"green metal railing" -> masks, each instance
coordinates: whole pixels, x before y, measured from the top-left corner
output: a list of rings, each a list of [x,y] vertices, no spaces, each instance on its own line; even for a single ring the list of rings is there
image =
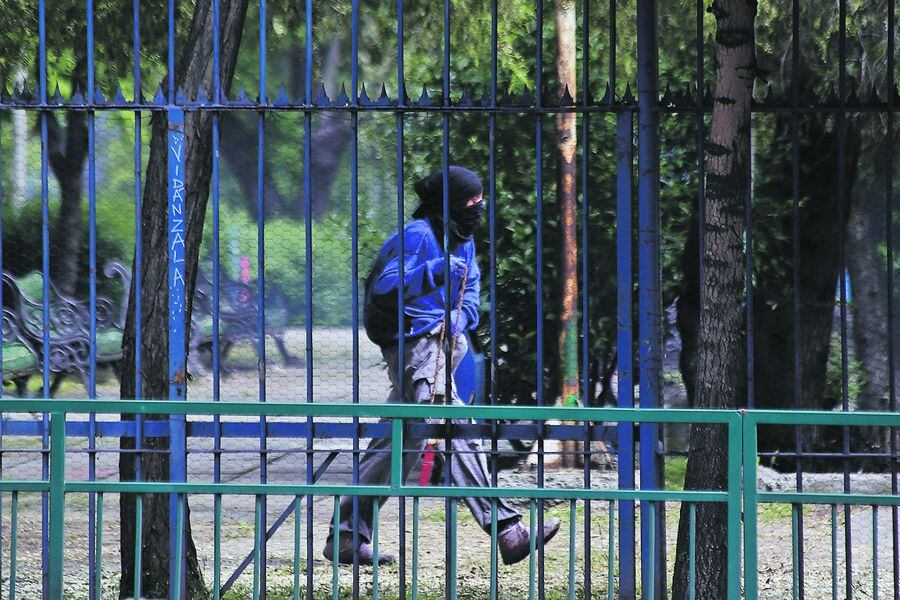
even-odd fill
[[[746,411],[742,413],[743,427],[743,475],[744,479],[743,494],[745,598],[755,600],[759,594],[758,569],[758,512],[761,504],[791,504],[792,546],[791,552],[792,568],[792,599],[797,600],[802,598],[804,590],[800,577],[802,557],[798,532],[798,517],[804,505],[831,505],[831,597],[837,600],[839,574],[837,540],[837,508],[842,507],[848,511],[851,506],[866,506],[872,509],[872,572],[871,593],[863,596],[879,599],[878,539],[877,512],[880,506],[900,507],[900,494],[859,494],[849,492],[849,480],[845,478],[844,493],[778,492],[758,491],[757,486],[757,454],[758,431],[760,426],[820,427],[827,426],[846,428],[857,427],[900,428],[900,414],[886,413],[800,411]],[[852,598],[854,589],[851,565],[845,556],[844,562],[846,591],[845,598]]]
[[[728,598],[758,598],[758,509],[761,504],[788,504],[799,510],[805,504],[831,505],[833,515],[838,506],[867,506],[873,509],[873,535],[877,536],[877,506],[900,506],[900,496],[844,493],[766,492],[757,490],[757,433],[759,426],[793,426],[900,427],[900,414],[745,411],[711,411],[526,407],[315,404],[258,404],[146,401],[4,400],[0,405],[3,413],[49,412],[50,418],[48,480],[0,480],[0,493],[11,493],[9,598],[16,598],[18,499],[20,493],[47,493],[50,504],[48,563],[49,598],[62,599],[65,543],[65,507],[67,493],[96,493],[98,522],[103,523],[103,494],[136,493],[136,521],[140,530],[143,493],[177,494],[177,548],[183,549],[184,498],[189,495],[256,496],[256,524],[254,530],[253,599],[260,597],[260,549],[265,537],[265,523],[260,514],[260,499],[267,495],[289,496],[297,500],[293,555],[295,598],[300,598],[301,555],[305,540],[299,524],[299,501],[303,496],[332,497],[334,523],[338,521],[338,501],[341,496],[383,496],[412,498],[412,598],[418,594],[420,538],[420,498],[517,498],[527,501],[532,535],[535,531],[535,508],[542,500],[567,500],[573,522],[577,502],[597,501],[609,503],[608,598],[616,598],[614,527],[618,502],[645,502],[648,511],[662,510],[666,502],[689,503],[689,578],[691,590],[697,577],[694,545],[697,503],[722,503],[727,506]],[[94,414],[202,415],[270,417],[379,418],[391,421],[391,483],[379,486],[322,484],[173,482],[157,481],[83,481],[66,479],[66,419]],[[727,429],[728,468],[727,489],[720,491],[512,487],[494,488],[407,485],[404,481],[402,454],[405,421],[427,419],[457,419],[558,421],[600,423],[719,424]],[[214,529],[213,566],[214,598],[219,598],[221,559],[221,503],[216,504]],[[495,509],[491,527],[491,598],[497,598],[497,526]],[[569,598],[575,598],[575,536],[569,536]],[[101,590],[100,571],[103,527],[98,525],[95,557],[96,590]],[[532,542],[529,559],[529,598],[535,598],[536,551]],[[797,580],[797,536],[794,530],[794,598],[801,597],[802,589]],[[339,569],[335,562],[331,574],[332,598],[339,598]],[[185,573],[177,560],[171,586],[180,589]],[[378,510],[374,512],[373,552],[379,553]],[[744,587],[741,591],[741,518],[744,522]],[[874,544],[874,597],[878,597],[877,538]],[[379,597],[378,566],[372,569],[372,597]],[[135,573],[141,573],[140,535],[136,536]],[[667,577],[657,564],[645,565],[658,577]],[[450,574],[456,578],[456,552],[451,554]],[[837,598],[837,571],[835,566],[833,598]],[[654,589],[647,589],[642,598],[653,598]]]
[[[75,493],[97,493],[100,515],[103,494],[132,494],[161,493],[177,494],[179,499],[176,516],[177,548],[183,548],[184,495],[246,495],[257,496],[257,518],[253,544],[259,549],[266,526],[260,526],[259,499],[264,495],[333,497],[336,512],[340,496],[387,496],[412,498],[414,518],[412,592],[416,598],[419,543],[418,518],[420,498],[515,498],[527,500],[532,517],[540,500],[567,500],[572,510],[576,501],[608,501],[610,513],[610,533],[607,571],[615,573],[612,530],[617,502],[645,502],[653,512],[665,502],[716,502],[728,505],[729,566],[729,597],[738,598],[740,587],[740,477],[741,417],[737,411],[700,411],[530,407],[304,404],[244,404],[197,402],[42,400],[3,400],[2,413],[45,412],[50,414],[49,481],[1,481],[0,492],[48,492],[50,501],[49,560],[49,597],[62,598],[66,494]],[[79,481],[66,479],[66,418],[91,414],[143,414],[293,417],[351,417],[388,419],[392,422],[391,475],[389,486],[311,484],[178,483],[154,481]],[[645,490],[517,487],[491,488],[405,485],[401,463],[405,420],[462,419],[642,423],[719,424],[728,428],[728,490],[722,491]],[[491,527],[491,597],[497,597],[497,523],[494,517]],[[295,597],[299,597],[300,549],[303,541],[299,531],[295,531]],[[529,598],[535,597],[536,549],[532,543],[529,560]],[[220,520],[216,514],[213,569],[217,575],[220,569]],[[175,590],[182,586],[183,569],[177,560],[171,584]],[[259,598],[259,561],[254,561],[253,598]],[[338,598],[338,567],[332,566],[332,597]],[[378,567],[373,570],[373,598],[378,596]],[[455,553],[451,553],[450,574],[455,579]],[[574,574],[575,556],[570,550],[569,571]],[[575,578],[570,581],[569,597],[575,598]],[[614,597],[614,580],[607,586],[610,599]],[[660,576],[658,564],[644,565]],[[377,532],[373,540],[373,551],[378,552]],[[136,504],[138,523],[141,518],[141,503]],[[138,550],[135,573],[140,573]],[[534,535],[535,518],[529,522]],[[652,599],[652,589],[643,597]],[[92,560],[99,561],[99,551]]]

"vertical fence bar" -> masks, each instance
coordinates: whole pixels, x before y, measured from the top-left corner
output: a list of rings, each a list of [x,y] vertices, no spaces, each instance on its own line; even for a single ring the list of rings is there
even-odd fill
[[[489,596],[491,600],[496,600],[498,595],[498,548],[497,544],[498,540],[497,503],[496,499],[492,499],[491,512],[490,545],[491,543],[490,556],[490,591]]]
[[[575,542],[576,524],[576,500],[570,500],[569,531],[569,564],[568,577],[569,581],[568,596],[569,600],[575,600],[576,579],[575,572],[575,566],[576,546]]]
[[[634,409],[633,348],[633,235],[632,231],[633,149],[633,112],[623,111],[617,115],[616,146],[616,169],[617,307],[617,347],[618,393],[617,404],[619,408]],[[624,600],[633,600],[636,596],[635,565],[635,503],[631,500],[619,500],[619,568],[620,594]],[[617,429],[618,461],[618,488],[623,489],[634,489],[635,483],[634,438],[634,423],[618,423]]]
[[[727,543],[726,556],[728,565],[726,590],[729,599],[739,599],[741,587],[740,579],[741,571],[740,566],[741,518],[742,514],[741,509],[742,462],[741,457],[743,435],[741,417],[733,414],[728,423],[727,434],[728,438],[727,455],[727,528],[726,537]],[[665,539],[660,536],[661,554],[665,557]],[[663,567],[661,579],[665,578],[666,571]],[[661,503],[660,510],[665,511],[665,504]]]
[[[259,402],[266,403],[266,305],[265,276],[265,201],[264,192],[265,162],[265,109],[267,104],[266,85],[266,60],[267,48],[266,25],[266,0],[260,0],[259,19],[259,102],[257,122],[258,145],[257,166],[257,207],[258,223],[257,256],[258,260],[257,285],[258,306]],[[255,525],[259,537],[258,554],[259,567],[255,574],[259,584],[261,599],[266,599],[267,541],[267,497],[263,494],[258,497],[259,508],[257,521]],[[267,481],[267,419],[262,415],[259,420],[259,444],[260,448],[259,463],[260,474],[259,481],[264,485]]]
[[[878,600],[879,595],[878,576],[879,569],[878,568],[879,561],[878,560],[878,506],[873,504],[872,509],[872,538],[873,536],[872,549],[873,554],[872,558],[873,562],[872,575],[873,595],[872,593],[873,600]]]
[[[536,516],[535,500],[529,500],[529,557],[528,586],[529,592],[528,596],[529,600],[534,600],[535,596],[535,570]]]
[[[581,114],[582,132],[581,172],[582,182],[581,188],[582,194],[581,293],[582,306],[581,310],[582,338],[582,406],[588,406],[592,403],[589,396],[590,364],[590,345],[589,256],[589,236],[590,214],[589,196],[590,182],[590,113],[586,111]],[[582,4],[582,83],[581,100],[582,108],[586,109],[591,104],[589,59],[590,53],[590,0],[584,0]],[[591,512],[591,501],[585,498],[583,519],[584,527],[584,548],[583,593],[585,599],[590,598],[592,589],[591,566],[592,545],[591,540],[592,527]],[[591,488],[591,467],[593,422],[585,421],[585,432],[583,462],[583,482],[586,489]]]
[[[640,408],[654,408],[661,405],[661,370],[662,366],[659,240],[659,160],[658,137],[658,93],[657,0],[639,0],[637,4],[638,68],[638,112],[639,152],[638,156],[639,240],[639,298],[640,332],[639,355],[640,377]],[[640,469],[641,489],[657,489],[659,427],[655,424],[640,424]],[[641,518],[641,553],[643,593],[647,594],[651,585],[659,597],[661,590],[661,579],[654,576],[655,557],[649,554],[649,542],[653,535],[661,539],[658,523]],[[641,513],[655,514],[646,502],[642,502]]]
[[[65,469],[65,413],[53,413],[51,417],[50,466],[50,516],[48,576],[48,597],[55,600],[63,598],[63,561],[65,501],[64,495]]]
[[[743,500],[744,566],[744,588],[746,600],[757,600],[758,594],[758,526],[757,483],[757,431],[756,424],[751,415],[744,415],[742,435],[743,443]]]
[[[134,558],[134,598],[141,598],[142,553],[142,533],[143,513],[142,506],[143,494],[137,494],[135,500],[135,535]]]
[[[351,231],[351,289],[352,381],[352,403],[359,403],[359,373],[360,359],[359,355],[358,258],[358,161],[359,114],[357,110],[359,95],[359,0],[351,0],[351,84],[352,92],[350,105],[352,109],[350,113],[351,143],[351,175],[350,179],[351,191],[350,223]],[[353,496],[353,599],[357,600],[359,596],[359,497]],[[359,419],[354,417],[353,464],[353,484],[359,483]],[[398,230],[398,237],[402,238],[402,230]],[[403,373],[402,361],[398,373]],[[403,263],[403,256],[401,252],[399,263]],[[402,187],[402,180],[398,180],[398,187]],[[401,329],[403,322],[402,318],[398,322]],[[402,39],[402,32],[398,33]]]
[[[633,235],[632,231],[633,189],[633,112],[629,109],[616,114],[616,170],[617,308],[617,351],[618,389],[617,406],[621,408],[634,408],[633,301]],[[635,513],[633,500],[619,501],[619,592],[622,600],[632,600],[636,597],[635,560]],[[634,423],[620,423],[617,427],[617,456],[618,488],[623,489],[634,489],[635,480],[634,441]],[[616,50],[617,44],[617,0],[609,0],[609,103],[615,104],[617,84]]]
[[[649,600],[653,600],[657,597],[655,580],[658,572],[656,561],[657,554],[656,553],[657,539],[655,526],[648,529],[647,547],[646,549],[650,562],[649,566],[642,562],[642,598]],[[651,501],[644,503],[647,510],[646,519],[642,508],[641,519],[642,525],[646,520],[653,524],[656,519],[656,504]],[[645,550],[642,543],[642,551]]]
[[[689,579],[688,586],[689,599],[694,600],[696,593],[696,504],[692,502],[689,506],[689,568],[688,575]]]
[[[184,549],[184,500],[185,496],[182,494],[176,494],[175,527],[175,542],[174,549],[176,557],[182,557]],[[185,597],[183,592],[185,583],[184,570],[185,561],[177,559],[171,562],[174,566],[170,588],[175,600],[180,600]]]
[[[846,20],[847,0],[839,0],[839,37],[838,42],[839,64],[839,89],[838,93],[839,109],[837,114],[838,144],[837,152],[838,238],[838,268],[839,290],[841,364],[841,386],[842,410],[849,411],[849,367],[847,327],[847,289],[845,223],[846,209],[846,172],[845,168],[847,71],[846,54],[847,50],[846,43],[847,27]],[[853,600],[852,572],[852,537],[851,506],[845,503],[844,510],[846,600]],[[848,426],[844,426],[842,430],[843,473],[843,493],[850,493],[850,472],[848,459],[850,452],[850,434]]]
[[[404,27],[403,0],[397,0],[397,69],[398,89],[396,118],[397,136],[397,212],[398,256],[405,257],[404,172],[404,137],[406,94],[404,75],[404,52],[403,39]],[[400,538],[399,559],[399,594],[401,598],[406,598],[407,579],[406,566],[407,549],[406,538],[406,496],[399,496],[399,534]],[[404,295],[402,286],[398,286],[398,333],[397,337],[398,349],[398,372],[402,372],[405,361],[405,338],[404,333],[405,311]],[[405,380],[401,376],[398,380],[398,393],[401,401],[405,402]],[[399,281],[405,281],[405,261],[401,259],[398,263],[399,271]],[[358,457],[355,453],[354,458],[357,477],[353,482],[358,482]],[[358,448],[358,435],[354,442]],[[359,600],[356,595],[353,600]],[[354,519],[358,518],[355,512]]]
[[[340,545],[337,541],[333,544],[332,565],[332,596],[333,600],[338,600],[339,596],[339,561]],[[339,532],[340,497],[335,495],[333,504],[332,531]]]
[[[88,146],[88,218],[89,240],[89,339],[88,396],[96,400],[96,321],[97,317],[96,308],[96,169],[95,142],[95,111],[87,110]],[[100,554],[98,543],[100,532],[97,511],[97,497],[92,491],[88,496],[88,555],[92,558],[88,561],[89,579],[89,598],[99,597],[99,564],[95,564],[93,557]],[[94,29],[94,0],[86,0],[86,46],[87,68],[87,95],[88,105],[92,107],[95,102]],[[88,479],[93,482],[96,477],[96,414],[90,413],[88,417]]]
[[[702,321],[704,309],[704,283],[705,223],[706,214],[705,177],[705,120],[706,116],[705,107],[705,79],[704,62],[705,58],[704,43],[704,26],[705,4],[703,0],[697,0],[695,7],[696,63],[695,69],[696,101],[696,124],[697,179],[698,249],[697,261],[698,269],[698,322]],[[699,394],[702,386],[696,386],[695,395]],[[699,365],[697,371],[697,380],[699,380]],[[695,405],[699,404],[695,398]]]
[[[448,299],[444,304],[444,331],[453,336],[450,310],[452,294],[451,287],[450,262],[451,251],[449,231],[449,169],[450,165],[449,152],[450,136],[449,125],[450,119],[449,112],[445,110],[442,114],[442,184],[443,250],[446,259],[444,263],[444,297]],[[445,597],[452,600],[456,598],[455,546],[456,522],[456,500],[448,496],[445,500]],[[450,88],[450,0],[443,0],[443,34],[442,107],[447,108],[451,107]],[[445,419],[445,450],[444,473],[445,485],[452,485],[451,475],[453,457],[452,446],[452,420]],[[452,369],[452,356],[442,348],[438,348],[438,356],[444,352],[445,387],[444,394],[445,402],[451,403]]]
[[[301,496],[296,496],[294,500],[294,531],[293,576],[293,600],[300,600],[300,568],[302,531],[301,520]]]
[[[262,573],[262,559],[263,529],[260,525],[262,518],[261,514],[262,510],[262,496],[258,494],[255,498],[253,544],[254,549],[253,560],[252,599],[259,600],[260,596]]]
[[[544,387],[543,383],[544,367],[543,253],[544,244],[543,235],[543,111],[542,113],[544,88],[543,77],[543,0],[537,0],[536,16],[535,97],[535,148],[536,172],[536,332],[537,341],[536,400],[538,407],[544,404]],[[539,599],[544,600],[544,502],[539,500],[537,507],[537,547],[538,561],[537,570]],[[544,488],[544,421],[538,423],[537,487]]]
[[[893,201],[894,142],[895,66],[895,0],[887,0],[887,86],[886,94],[888,109],[886,116],[885,189],[885,223],[890,224],[894,222]],[[896,391],[896,371],[895,367],[896,351],[894,345],[895,333],[893,228],[887,225],[885,234],[886,242],[887,336],[887,351],[889,411],[897,412]],[[900,508],[891,507],[891,532],[893,584],[893,600],[900,600]],[[893,427],[889,429],[891,462],[891,493],[897,496],[900,491],[898,483],[898,464],[897,460],[898,442],[897,429]]]
[[[390,486],[395,490],[399,490],[403,483],[404,474],[403,471],[403,455],[404,433],[403,435],[404,423],[402,418],[395,418],[391,420],[391,445]]]
[[[41,351],[42,373],[42,396],[50,396],[50,290],[49,286],[50,268],[50,232],[48,166],[48,137],[47,112],[42,110],[39,114],[41,133],[41,209],[42,243],[42,346]],[[41,106],[46,105],[47,97],[46,13],[45,0],[38,0],[39,18],[39,83]],[[41,534],[42,593],[45,597],[48,593],[48,522],[49,516],[48,495],[42,492],[41,503]],[[45,411],[42,415],[42,449],[47,450],[49,443],[49,415]],[[43,480],[47,479],[49,472],[48,456],[44,451],[41,461],[41,475]]]
[[[489,184],[488,207],[489,229],[489,325],[490,334],[489,393],[489,402],[493,407],[497,402],[498,352],[497,335],[497,298],[496,207],[496,115],[498,83],[497,79],[498,63],[498,0],[490,0],[491,22],[490,102],[489,123]],[[499,592],[498,546],[498,507],[496,498],[491,500],[490,599],[497,600]],[[496,419],[491,419],[491,456],[490,467],[491,487],[498,487],[498,431]]]
[[[218,403],[221,399],[220,332],[220,234],[221,230],[220,215],[219,176],[219,111],[213,111],[211,115],[212,137],[212,179],[211,184],[213,231],[212,266],[212,366],[213,386],[212,399]],[[213,600],[221,600],[221,555],[222,495],[217,493],[213,495]],[[214,104],[218,107],[221,102],[220,61],[220,0],[213,0],[213,80],[212,91]],[[222,437],[221,416],[217,414],[213,416],[213,483],[221,483]]]
[[[221,596],[221,523],[222,509],[221,494],[214,494],[213,521],[213,587],[212,591],[214,600],[220,600]]]
[[[753,166],[754,162],[753,129],[755,118],[751,111],[749,119],[748,139],[746,149],[748,158],[747,165],[747,180],[744,207],[745,230],[744,235],[744,277],[745,289],[744,314],[746,334],[745,339],[746,356],[745,377],[747,389],[746,406],[751,409],[755,407],[755,390],[754,341],[755,325],[753,308],[754,300],[753,259],[754,244],[753,231]]]
[[[185,249],[186,223],[184,189],[185,163],[184,110],[170,107],[167,111],[168,127],[167,149],[168,161],[168,237],[169,369],[169,399],[173,401],[185,401],[185,376],[186,372],[185,339],[186,282],[185,277]],[[185,415],[169,415],[170,439],[170,453],[169,476],[171,482],[186,482],[186,460]],[[169,573],[182,572],[182,556],[177,547],[183,532],[176,529],[181,508],[182,495],[174,493],[170,495]],[[182,591],[170,582],[170,598],[177,599]]]
[[[833,600],[837,600],[838,596],[838,569],[837,554],[838,550],[837,535],[837,505],[831,505],[831,552],[832,562],[831,566],[832,580],[832,596]]]
[[[609,528],[608,535],[609,539],[608,546],[608,571],[607,575],[608,581],[608,587],[607,594],[608,600],[614,600],[615,594],[615,572],[614,568],[615,562],[615,520],[615,501],[609,501]]]
[[[372,506],[372,518],[373,530],[372,537],[373,567],[372,600],[378,600],[379,582],[378,576],[379,572],[379,509],[380,503],[376,501]]]
[[[800,213],[800,173],[798,108],[800,100],[800,18],[799,0],[792,0],[792,63],[790,128],[791,144],[792,184],[792,242],[793,306],[793,342],[794,346],[793,359],[794,374],[793,405],[796,410],[802,406],[803,381],[802,348],[801,294]],[[794,430],[796,459],[795,468],[797,492],[803,492],[803,468],[802,464],[803,444],[802,430],[798,425]],[[803,544],[803,517],[802,512],[798,516],[798,542],[802,550]],[[801,599],[804,594],[803,579],[804,575],[803,562],[801,560],[799,574]]]
[[[102,596],[102,557],[103,541],[102,537],[103,529],[103,493],[97,493],[97,520],[96,524],[97,532],[96,537],[95,574],[94,588],[96,596],[96,600],[101,600]]]
[[[419,497],[413,497],[413,521],[412,576],[412,581],[411,590],[412,600],[418,600],[418,568],[419,546]]]
[[[175,85],[175,42],[176,38],[175,31],[175,0],[167,0],[167,25],[168,29],[167,34],[167,80],[168,84],[167,97],[167,104],[174,105],[176,100]]]
[[[313,59],[312,16],[312,0],[306,0],[305,11],[306,60],[305,67],[304,105],[307,109],[304,113],[304,172],[305,278],[305,293],[306,305],[305,316],[306,388],[306,403],[314,402],[313,371],[313,353],[312,268],[312,219],[311,196],[311,175],[312,113],[309,109],[312,105],[312,63]],[[306,600],[313,600],[314,497],[310,493],[307,497],[306,536]],[[310,486],[313,482],[313,417],[307,416],[306,457],[306,483]]]
[[[403,46],[403,0],[397,0],[397,30],[398,90],[396,120],[397,134],[397,223],[398,257],[405,257],[404,172],[404,137],[406,94],[404,81]],[[400,539],[399,558],[399,596],[405,599],[407,583],[406,564],[407,547],[406,542],[406,496],[400,496],[398,500],[399,504],[399,535]],[[404,334],[405,308],[403,286],[398,286],[397,294],[398,300],[398,330],[397,334],[398,354],[398,373],[402,372],[405,361],[405,338]],[[405,402],[405,383],[403,377],[398,377],[398,392],[401,402]],[[398,263],[399,273],[399,281],[405,281],[405,261],[401,259]],[[354,483],[358,483],[358,454],[354,452]],[[354,501],[354,531],[358,530],[357,522],[358,518],[358,502]],[[358,435],[354,439],[355,448],[358,452]]]
[[[141,147],[142,141],[141,110],[134,110],[134,222],[135,242],[133,282],[134,280],[134,334],[135,354],[134,363],[135,397],[139,400],[142,396],[142,316],[142,211],[142,166]],[[140,105],[143,101],[141,89],[140,52],[140,0],[132,0],[133,19],[132,26],[134,103]],[[141,598],[142,546],[142,494],[135,494],[135,533],[133,580],[133,594],[135,598]],[[140,482],[142,474],[141,464],[142,432],[143,415],[134,414],[135,430],[135,480]]]
[[[13,491],[11,495],[10,550],[9,585],[9,600],[15,600],[16,596],[17,558],[18,524],[18,491]]]
[[[792,542],[792,599],[798,600],[800,592],[800,585],[798,569],[798,565],[800,561],[798,541],[798,520],[797,515],[803,505],[795,504],[791,506],[791,526],[792,532],[791,536]]]

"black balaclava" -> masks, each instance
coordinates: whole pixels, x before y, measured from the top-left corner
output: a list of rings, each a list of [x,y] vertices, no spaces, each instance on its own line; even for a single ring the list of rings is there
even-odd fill
[[[471,240],[472,234],[484,211],[485,206],[483,201],[469,207],[465,204],[472,198],[482,194],[483,190],[480,178],[470,170],[457,166],[449,166],[448,171],[448,207],[450,219],[448,227],[455,238],[460,241]],[[441,223],[443,219],[443,170],[438,170],[417,182],[414,188],[422,203],[413,214],[414,218],[430,217]]]

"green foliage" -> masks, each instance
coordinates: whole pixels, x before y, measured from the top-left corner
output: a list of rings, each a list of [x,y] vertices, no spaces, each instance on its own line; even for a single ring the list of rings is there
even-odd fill
[[[40,200],[28,200],[24,206],[15,209],[7,202],[3,208],[3,269],[16,276],[20,276],[30,272],[42,270],[42,218]],[[108,198],[99,198],[97,204],[97,220],[105,226],[97,228],[98,294],[108,294],[118,302],[121,291],[116,282],[108,280],[100,274],[106,261],[117,261],[126,263],[129,267],[133,245],[132,224],[129,219],[121,219],[121,208]],[[89,264],[88,207],[85,203],[82,208],[82,227],[80,272],[76,294],[80,297],[87,297],[89,281]],[[58,202],[50,202],[50,224],[54,223]],[[50,255],[54,256],[54,248],[51,244]],[[51,269],[51,281],[54,276]]]
[[[348,299],[352,294],[352,277],[349,246],[350,224],[332,214],[313,224],[313,244],[312,267],[314,321],[317,326],[349,326],[352,318]],[[306,233],[304,223],[291,218],[277,217],[266,221],[264,227],[264,257],[267,306],[287,310],[291,323],[303,326],[307,309],[305,272],[306,274]],[[249,261],[251,281],[255,283],[258,263],[258,228],[255,220],[242,209],[223,205],[220,215],[221,266],[230,278],[237,280],[240,276],[238,263],[243,256]],[[201,258],[201,265],[211,269],[212,259],[212,217],[208,215],[204,232],[204,254]],[[359,247],[375,247],[380,234],[360,226]],[[363,296],[362,283],[360,280],[359,297],[361,303]],[[364,278],[366,272],[360,272],[360,279]]]
[[[533,402],[538,378],[546,401],[552,403],[559,376],[557,316],[560,273],[557,229],[555,128],[552,116],[541,117],[543,272],[537,273],[538,205],[535,116],[499,114],[495,117],[496,217],[496,339],[500,401]],[[395,115],[363,113],[359,116],[359,288],[381,244],[396,228],[397,183],[404,190],[406,219],[416,206],[412,183],[441,165],[442,123],[439,114],[407,113],[404,118],[403,182],[397,182],[397,123]],[[588,334],[591,357],[612,365],[616,334],[615,116],[591,116],[589,140],[578,139],[579,153],[590,153],[586,190],[579,189],[579,235],[588,237],[588,273],[579,273],[581,290],[589,297]],[[270,297],[286,305],[294,323],[305,319],[305,226],[303,218],[303,126],[300,114],[267,115],[264,168],[282,204],[276,207],[267,192],[265,232],[266,279]],[[683,270],[681,259],[697,200],[696,120],[690,114],[660,117],[661,260],[664,307],[681,294]],[[313,222],[313,288],[316,324],[345,326],[351,321],[350,152],[344,152],[331,192],[331,209]],[[620,1],[614,25],[605,7],[593,6],[588,25],[578,5],[578,87],[582,85],[582,69],[589,68],[589,92],[600,99],[614,70],[618,95],[636,87],[636,3]],[[552,6],[544,5],[543,64],[536,65],[536,4],[525,0],[500,0],[498,15],[498,90],[516,93],[533,88],[538,67],[548,90],[556,91],[556,37]],[[133,243],[130,113],[108,116],[102,149],[110,158],[98,174],[98,251],[102,257],[130,261]],[[451,6],[449,83],[455,100],[463,92],[478,94],[491,83],[491,27],[489,3],[461,0]],[[443,84],[443,14],[432,1],[404,1],[403,62],[407,94],[415,99],[424,85],[437,100]],[[267,94],[273,97],[282,81],[292,99],[303,95],[307,36],[303,3],[282,0],[267,1]],[[397,3],[360,3],[358,73],[371,98],[377,96],[383,81],[391,97],[397,97]],[[323,80],[332,99],[352,73],[351,0],[314,2],[312,95]],[[790,289],[791,268],[781,251],[791,239],[784,227],[790,207],[782,193],[763,191],[753,198],[755,277],[769,279],[772,288]],[[95,1],[97,78],[108,94],[119,83],[128,97],[131,89],[131,3]],[[64,0],[48,12],[48,77],[68,92],[85,80],[85,32],[82,2]],[[235,172],[222,160],[222,260],[231,277],[238,277],[236,257],[247,255],[255,279],[256,235],[255,198],[243,198],[239,178],[256,178],[254,173]],[[679,0],[660,12],[660,86],[694,85],[696,77],[695,2]],[[860,91],[884,84],[883,0],[849,8],[850,78],[860,82]],[[790,89],[790,7],[788,3],[761,4],[757,24],[758,56],[768,86],[781,95]],[[0,6],[0,81],[23,69],[33,78],[37,43],[37,14],[33,4],[12,0]],[[803,12],[802,63],[811,73],[802,93],[822,96],[836,80],[836,11]],[[4,205],[5,266],[29,270],[40,255],[39,191],[31,184],[24,215]],[[459,112],[449,120],[450,160],[477,170],[488,183],[489,117]],[[141,2],[143,89],[151,94],[166,72],[165,18],[165,2]],[[258,5],[250,3],[233,90],[242,84],[252,98],[258,89],[259,45]],[[770,118],[755,122],[756,143],[777,163],[788,155],[783,133]],[[490,341],[490,250],[486,222],[479,235],[478,252],[484,278],[482,323],[478,334]],[[713,84],[714,17],[704,12],[704,81]],[[176,48],[186,37],[194,8],[193,2],[178,2]],[[537,320],[544,322],[544,373],[537,374]],[[207,219],[202,258],[208,269],[211,258],[211,218]],[[774,307],[791,301],[786,295],[772,294],[759,300]],[[10,146],[8,113],[1,115],[4,150]],[[33,137],[29,150],[29,169],[36,170],[38,145]],[[609,65],[611,24],[616,31],[615,65]],[[537,315],[537,281],[541,276],[543,314]],[[775,174],[757,172],[758,191]],[[591,26],[586,58],[582,31]],[[4,189],[8,189],[9,169],[2,169]],[[586,205],[588,231],[580,231]],[[51,181],[51,214],[56,202]],[[323,126],[317,115],[312,127]]]

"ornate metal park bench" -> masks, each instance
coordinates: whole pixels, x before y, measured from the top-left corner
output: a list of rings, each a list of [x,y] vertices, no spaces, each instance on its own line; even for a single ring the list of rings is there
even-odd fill
[[[255,286],[219,276],[219,359],[224,360],[236,343],[258,342],[259,322],[259,298]],[[191,340],[191,354],[204,362],[207,367],[211,363],[214,325],[213,316],[214,298],[212,280],[201,270],[198,275],[193,306]],[[286,300],[277,289],[266,291],[265,333],[273,339],[283,364],[290,367],[303,367],[305,363],[289,352],[283,337],[289,323]]]
[[[43,367],[44,328],[43,279],[41,274],[35,272],[19,278],[4,272],[2,276],[4,301],[3,346],[3,380],[14,384],[19,395],[23,395],[29,378],[41,372]],[[51,375],[49,395],[53,396],[66,376],[75,376],[85,382],[90,369],[90,307],[87,301],[73,298],[63,293],[50,281],[48,287],[50,297],[48,317],[50,344],[46,354]],[[117,302],[105,297],[98,297],[96,301],[96,360],[98,367],[112,367],[117,371],[121,358],[121,343],[124,324],[124,301]],[[110,264],[104,270],[104,276],[125,282],[126,271],[116,264]]]
[[[17,278],[4,272],[2,276],[3,291],[2,338],[2,377],[4,383],[11,382],[19,396],[26,395],[28,380],[43,371],[44,319],[42,274],[36,272]],[[49,393],[40,395],[53,396],[66,377],[74,376],[86,383],[90,368],[90,307],[88,301],[73,298],[59,291],[51,280],[48,286],[50,292],[48,317],[50,342],[47,358],[51,375]],[[105,277],[118,281],[121,291],[119,301],[98,295],[96,302],[96,363],[99,368],[109,367],[119,377],[122,357],[121,347],[130,281],[130,270],[120,263],[110,262],[104,269]],[[220,357],[223,361],[236,343],[258,341],[258,300],[253,286],[223,279],[220,283]],[[212,282],[202,273],[198,277],[198,283],[191,326],[191,356],[208,366],[212,356],[213,314]],[[287,366],[302,366],[303,362],[288,352],[283,336],[287,325],[286,310],[272,310],[266,314],[266,333],[274,339],[281,358]]]

